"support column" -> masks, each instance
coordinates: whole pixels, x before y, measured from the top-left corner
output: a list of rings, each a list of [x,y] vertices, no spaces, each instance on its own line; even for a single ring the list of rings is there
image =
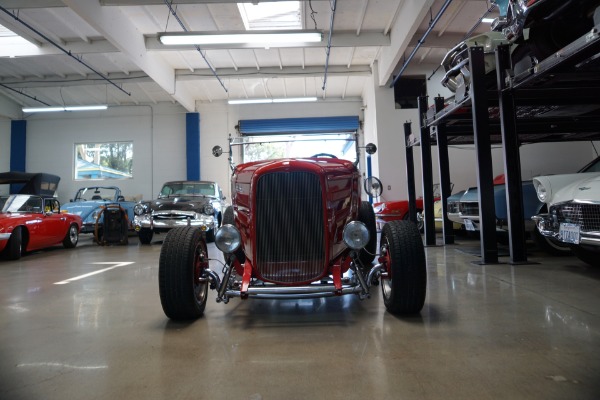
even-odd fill
[[[448,141],[445,121],[436,127],[436,133],[438,152],[439,173],[440,181],[440,198],[442,206],[442,213],[443,235],[444,244],[454,244],[454,235],[453,222],[448,219],[447,210],[447,199],[451,194],[452,188],[451,188],[449,164]],[[434,100],[436,114],[437,113],[444,109],[444,97],[437,97]]]
[[[422,96],[418,98],[418,103],[420,127],[420,137],[423,189],[423,208],[424,218],[425,244],[432,246],[436,244],[434,215],[433,198],[433,182],[432,159],[431,151],[430,128],[423,124],[423,118],[427,112],[427,96]]]
[[[409,144],[412,133],[410,122],[405,122],[404,125],[405,145],[406,159],[407,186],[409,211],[408,210],[409,220],[417,224],[416,209],[416,198],[415,181],[414,164],[413,147]]]
[[[11,139],[10,162],[10,172],[26,172],[26,134],[27,120],[13,120],[11,123]],[[10,184],[10,193],[17,193],[24,184]]]
[[[201,180],[200,167],[200,114],[195,112],[193,113],[186,113],[186,154],[187,176],[187,180]]]

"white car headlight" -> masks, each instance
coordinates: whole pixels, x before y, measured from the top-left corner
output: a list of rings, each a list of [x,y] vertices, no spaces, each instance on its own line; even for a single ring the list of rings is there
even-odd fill
[[[214,207],[210,204],[206,204],[203,208],[203,213],[207,215],[213,215],[214,213]]]
[[[146,208],[144,205],[140,204],[136,204],[133,209],[134,214],[137,215],[141,215],[145,213],[146,209]]]
[[[215,244],[219,250],[226,254],[230,254],[237,250],[241,243],[241,237],[240,233],[237,228],[230,224],[226,224],[221,227],[217,231],[215,235]]]
[[[539,199],[541,202],[545,202],[547,200],[548,194],[548,193],[546,189],[543,184],[539,184],[536,189],[537,195]]]
[[[355,250],[359,250],[366,246],[369,241],[370,237],[369,232],[365,224],[359,221],[352,221],[344,227],[343,235],[343,239],[345,244],[349,247]]]

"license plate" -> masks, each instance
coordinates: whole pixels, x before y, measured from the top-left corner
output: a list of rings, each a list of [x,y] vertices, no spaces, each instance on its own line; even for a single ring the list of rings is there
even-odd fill
[[[568,223],[561,223],[559,229],[559,238],[562,242],[576,244],[580,244],[580,226],[576,224]]]
[[[469,231],[474,231],[476,230],[474,225],[472,221],[469,219],[464,219],[463,221],[465,225],[466,230]]]

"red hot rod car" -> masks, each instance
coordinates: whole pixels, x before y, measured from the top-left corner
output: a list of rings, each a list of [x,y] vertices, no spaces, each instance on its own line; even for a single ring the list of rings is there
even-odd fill
[[[394,221],[384,226],[378,252],[374,211],[370,204],[361,200],[360,175],[355,163],[326,154],[319,154],[312,157],[261,161],[237,165],[232,174],[232,205],[224,211],[222,225],[215,235],[215,245],[224,254],[225,263],[222,276],[210,269],[205,236],[200,229],[192,227],[177,228],[170,231],[163,242],[159,262],[159,292],[164,313],[171,319],[196,319],[204,313],[209,288],[217,291],[217,301],[226,303],[233,297],[267,299],[301,299],[355,294],[361,299],[370,297],[372,284],[380,282],[384,303],[389,312],[402,314],[419,312],[423,308],[426,292],[426,267],[424,247],[416,225],[405,221]],[[213,154],[220,155],[223,151],[216,145]]]

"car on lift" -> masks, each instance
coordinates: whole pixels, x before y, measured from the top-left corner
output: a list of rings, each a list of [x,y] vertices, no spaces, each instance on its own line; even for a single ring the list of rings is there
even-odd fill
[[[370,297],[372,284],[379,283],[382,289],[383,301],[388,311],[399,314],[418,313],[424,305],[427,279],[425,252],[421,236],[415,224],[404,221],[392,221],[384,226],[377,255],[377,235],[373,208],[369,202],[361,200],[360,174],[357,167],[359,147],[356,143],[357,162],[335,158],[329,154],[318,154],[304,158],[288,158],[249,162],[234,167],[231,182],[233,204],[224,211],[223,224],[215,235],[215,245],[223,254],[225,262],[221,275],[209,267],[209,256],[205,237],[200,229],[191,227],[173,229],[167,235],[162,246],[159,263],[159,291],[163,310],[168,317],[175,320],[196,319],[204,314],[209,288],[217,291],[217,302],[227,303],[231,298],[252,299],[307,299],[355,294],[361,299]],[[216,146],[212,154],[222,155],[222,149]],[[367,151],[374,151],[375,145],[368,144]],[[372,264],[377,256],[377,265]]]
[[[544,212],[533,217],[541,234],[550,240],[558,242],[570,247],[574,254],[583,261],[591,265],[600,266],[600,199],[600,156],[574,174],[569,174],[542,176],[535,177],[533,181],[539,200],[544,203]]]
[[[522,73],[534,67],[539,62],[550,56],[568,44],[590,32],[596,25],[600,25],[600,12],[596,11],[600,4],[600,0],[494,0],[493,3],[498,6],[500,16],[492,23],[492,31],[471,37],[459,43],[447,53],[442,62],[445,73],[441,83],[455,94],[455,101],[460,102],[468,92],[471,76],[468,52],[469,47],[480,46],[484,49],[485,70],[488,84],[495,87],[496,83],[495,68],[496,70],[494,50],[501,44],[510,45],[511,61],[514,75]]]
[[[198,227],[207,232],[208,241],[214,240],[214,232],[220,226],[223,215],[223,211],[226,205],[222,190],[216,182],[210,181],[170,181],[163,184],[157,199],[150,201],[142,201],[134,206],[134,226],[138,234],[140,243],[149,245],[155,233],[164,233],[174,228],[187,226]]]
[[[0,174],[0,184],[23,184],[16,194],[4,195],[0,196],[0,254],[7,260],[17,260],[26,252],[43,249],[61,244],[66,248],[74,248],[78,242],[78,237],[82,222],[79,216],[60,211],[60,202],[54,196],[60,178],[55,175],[44,173],[9,172]]]
[[[89,187],[83,187],[79,189],[69,203],[63,204],[62,209],[70,213],[78,215],[82,218],[83,225],[80,233],[93,233],[98,234],[98,231],[102,230],[104,218],[103,217],[104,212],[108,206],[117,206],[122,208],[127,215],[128,223],[128,229],[133,230],[133,222],[134,216],[133,209],[137,202],[131,201],[126,201],[119,188],[115,186],[91,186]]]

